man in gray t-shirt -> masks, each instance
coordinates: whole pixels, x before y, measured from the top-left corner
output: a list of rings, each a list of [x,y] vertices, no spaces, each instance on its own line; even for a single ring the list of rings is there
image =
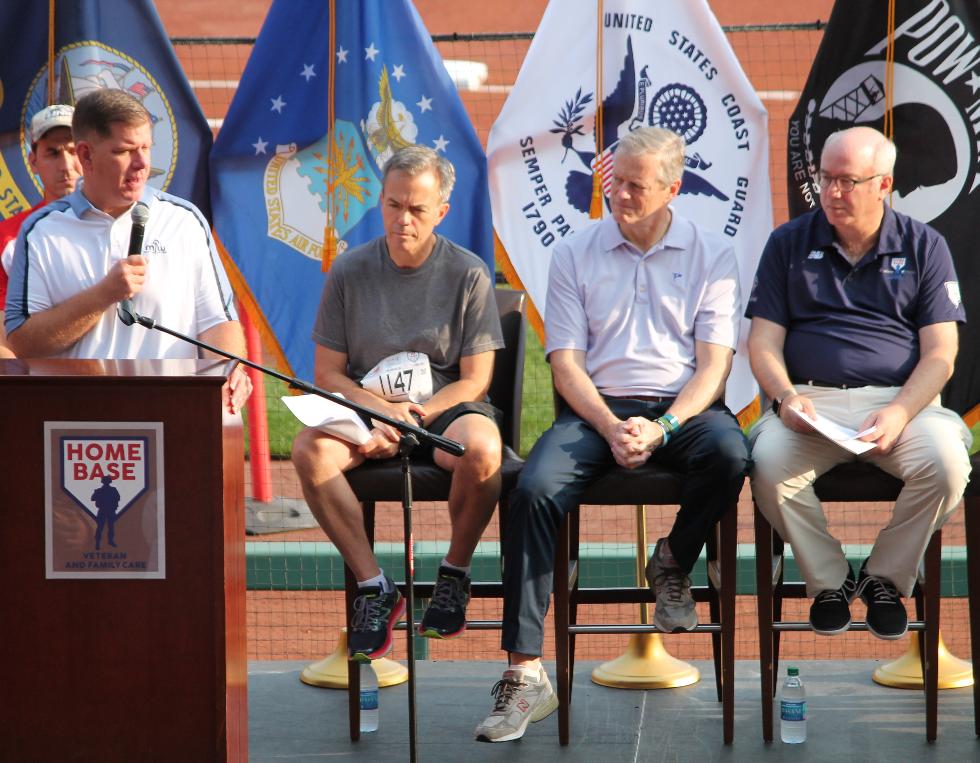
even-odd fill
[[[433,378],[433,393],[460,379],[460,358],[492,351],[502,346],[497,309],[487,268],[475,255],[436,234],[431,254],[416,268],[401,268],[392,261],[385,237],[380,237],[346,253],[334,263],[325,287],[312,336],[316,344],[346,355],[348,377],[360,381],[381,359],[406,350],[424,353],[428,356]]]
[[[400,421],[415,423],[463,444],[467,451],[459,458],[435,449],[432,456],[437,465],[453,473],[449,504],[452,533],[449,549],[440,566],[435,590],[419,629],[422,635],[448,639],[465,631],[465,609],[469,599],[471,557],[496,505],[500,490],[501,441],[496,421],[498,412],[486,401],[496,350],[504,346],[489,273],[480,259],[433,232],[446,214],[455,175],[452,164],[431,149],[414,145],[396,152],[384,166],[381,204],[385,236],[348,251],[336,261],[327,279],[314,329],[316,384]],[[310,509],[358,579],[359,591],[348,641],[350,657],[362,661],[380,658],[392,648],[391,629],[405,611],[405,601],[377,563],[366,537],[361,509],[343,474],[368,459],[390,458],[398,453],[398,432],[384,424],[376,424],[370,441],[360,447],[310,427],[300,433],[293,444],[293,459]],[[390,401],[358,384],[377,363],[400,352],[425,353],[432,371],[432,397],[423,403]]]

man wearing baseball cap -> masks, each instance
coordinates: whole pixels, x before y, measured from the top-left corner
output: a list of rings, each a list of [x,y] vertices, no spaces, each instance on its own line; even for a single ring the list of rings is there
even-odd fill
[[[76,155],[71,126],[74,108],[68,105],[56,104],[47,107],[36,113],[31,120],[30,133],[31,149],[28,156],[29,165],[35,174],[39,176],[43,190],[43,197],[37,205],[0,222],[0,248],[2,264],[0,268],[0,357],[12,357],[13,353],[7,348],[6,335],[3,326],[3,310],[6,297],[8,277],[7,273],[13,253],[14,243],[22,224],[33,211],[56,199],[62,198],[73,191],[81,174],[81,165]]]

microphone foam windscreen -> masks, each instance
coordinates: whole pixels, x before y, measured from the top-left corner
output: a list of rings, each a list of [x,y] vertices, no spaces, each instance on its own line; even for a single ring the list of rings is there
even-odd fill
[[[149,208],[144,202],[138,202],[134,207],[131,213],[132,220],[134,224],[138,224],[145,225],[149,218]]]

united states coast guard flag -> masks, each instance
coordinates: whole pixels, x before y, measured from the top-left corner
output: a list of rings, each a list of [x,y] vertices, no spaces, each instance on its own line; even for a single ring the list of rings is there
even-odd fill
[[[211,132],[150,0],[58,0],[54,5],[54,102],[71,105],[96,88],[122,89],[139,100],[152,116],[154,144],[149,184],[192,201],[208,215],[209,201],[206,159],[212,140]],[[5,2],[0,5],[0,47],[3,51],[3,66],[0,70],[0,217],[7,218],[35,204],[41,197],[43,188],[28,166],[29,140],[28,127],[34,114],[48,105],[49,82],[48,59],[49,2]]]
[[[319,0],[277,0],[270,10],[212,153],[212,183],[215,229],[234,264],[230,271],[238,293],[257,306],[266,338],[280,351],[279,359],[297,375],[308,378],[312,373],[313,350],[310,337],[324,279],[322,261],[329,204],[338,254],[383,233],[379,205],[382,165],[399,147],[423,144],[445,154],[456,166],[457,182],[451,201],[452,209],[438,232],[480,255],[492,267],[492,242],[485,156],[452,82],[417,13],[407,0],[337,0],[333,50],[330,46],[329,3]],[[333,67],[336,117],[332,134],[328,134],[328,81]],[[333,194],[329,194],[328,161],[336,174]]]
[[[588,225],[594,173],[598,164],[608,169],[618,141],[636,128],[652,125],[672,129],[686,141],[685,169],[676,209],[702,227],[731,239],[739,262],[743,296],[749,292],[759,254],[772,228],[766,113],[705,0],[672,0],[653,3],[625,0],[607,0],[603,5],[601,51],[602,89],[596,96],[597,3],[551,1],[547,8],[514,87],[490,133],[488,145],[492,205],[496,232],[508,254],[507,278],[527,289],[539,314],[544,316],[548,269],[555,242]],[[747,328],[745,323],[728,389],[727,403],[736,412],[751,404],[757,393],[744,350]],[[601,151],[596,150],[596,106],[602,100]],[[606,172],[603,192],[608,195],[610,175]]]
[[[955,262],[960,287],[949,286],[950,299],[964,302],[968,321],[961,329],[955,373],[945,392],[944,403],[961,414],[980,404],[980,260],[977,256],[977,221],[980,216],[980,101],[980,7],[975,0],[898,0],[895,11],[893,80],[891,98],[895,142],[898,150],[891,204],[898,211],[933,226],[945,236]],[[825,139],[833,132],[862,124],[882,130],[888,101],[889,78],[886,63],[888,40],[887,16],[884,4],[838,2],[835,6],[798,105],[789,122],[787,156],[789,207],[793,216],[809,211],[820,202],[812,185]],[[971,424],[980,419],[980,406],[967,419]]]

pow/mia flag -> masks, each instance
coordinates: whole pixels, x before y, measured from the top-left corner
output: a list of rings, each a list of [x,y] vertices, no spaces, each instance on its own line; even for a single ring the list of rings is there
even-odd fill
[[[892,207],[939,230],[949,242],[960,282],[947,289],[951,300],[959,302],[961,292],[969,323],[961,329],[957,367],[946,392],[946,404],[961,414],[980,402],[980,260],[976,256],[977,220],[980,216],[980,48],[980,5],[970,0],[896,0],[893,109],[897,157]],[[806,213],[820,202],[812,186],[823,144],[830,133],[860,124],[882,129],[885,111],[887,20],[884,4],[836,2],[801,98],[788,124],[788,187],[790,215]]]
[[[653,3],[636,0],[606,0],[602,7],[602,89],[596,94],[597,4],[553,1],[548,5],[512,91],[490,133],[488,144],[491,202],[496,233],[509,254],[503,269],[512,285],[526,288],[539,315],[544,315],[548,272],[554,243],[591,223],[589,215],[595,169],[609,170],[618,140],[642,126],[663,126],[681,135],[686,142],[685,165],[680,194],[672,205],[703,228],[729,238],[738,257],[743,299],[748,296],[759,255],[772,228],[766,112],[705,0],[663,0]],[[728,388],[727,404],[736,412],[752,403],[757,393],[744,350],[748,329],[744,324]],[[598,100],[603,104],[600,151],[596,151],[596,116]],[[605,195],[609,192],[610,173],[603,172]]]

